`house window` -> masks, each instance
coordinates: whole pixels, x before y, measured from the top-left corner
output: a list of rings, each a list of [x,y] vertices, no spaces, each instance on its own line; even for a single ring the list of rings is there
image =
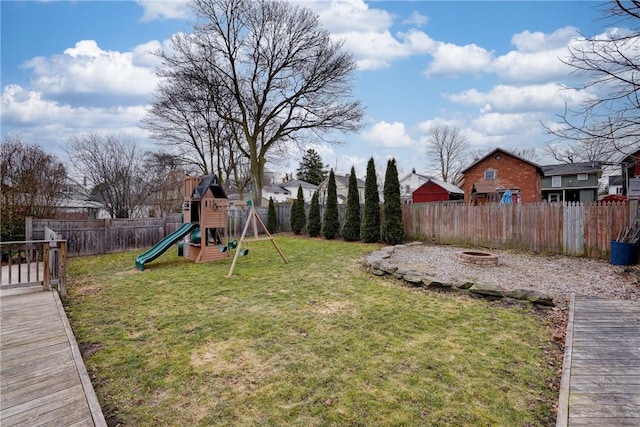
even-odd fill
[[[484,171],[484,179],[488,179],[487,180],[496,178],[496,171],[494,170],[488,170]]]
[[[577,180],[580,181],[584,181],[588,180],[588,174],[578,174],[577,176]]]
[[[548,201],[551,203],[556,203],[560,202],[560,193],[552,193],[548,195]]]
[[[562,182],[561,178],[563,177],[559,176],[552,176],[552,187],[561,187],[561,182]]]

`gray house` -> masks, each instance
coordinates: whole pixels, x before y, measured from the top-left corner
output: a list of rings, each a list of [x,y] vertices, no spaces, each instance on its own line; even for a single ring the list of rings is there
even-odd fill
[[[602,175],[602,167],[600,162],[584,162],[582,163],[573,163],[542,166],[543,175],[541,179],[541,189],[542,195],[541,200],[549,202],[583,202],[598,201],[599,180]]]

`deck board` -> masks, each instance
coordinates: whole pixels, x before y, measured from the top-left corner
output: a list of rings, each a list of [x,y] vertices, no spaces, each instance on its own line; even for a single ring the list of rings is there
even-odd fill
[[[41,286],[28,290],[13,291],[5,289],[0,292],[0,426],[37,426],[41,425],[64,426],[107,426],[99,406],[67,319],[56,292],[43,291]]]
[[[640,426],[640,303],[632,301],[606,300],[593,297],[573,296],[571,301],[558,412],[557,427],[598,426]]]

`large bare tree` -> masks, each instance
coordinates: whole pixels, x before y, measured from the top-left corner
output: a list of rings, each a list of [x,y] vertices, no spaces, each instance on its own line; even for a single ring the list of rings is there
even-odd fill
[[[456,126],[441,124],[434,124],[429,129],[426,141],[426,152],[430,166],[439,169],[441,177],[445,182],[456,182],[464,164],[469,146],[467,137]]]
[[[196,0],[191,3],[197,19],[192,34],[178,34],[172,38],[171,49],[157,53],[164,63],[159,73],[167,85],[187,85],[188,91],[198,97],[225,126],[225,141],[235,145],[244,158],[249,159],[252,182],[256,195],[255,205],[261,204],[265,167],[270,151],[289,143],[305,144],[313,138],[335,143],[336,131],[354,131],[360,128],[364,108],[352,96],[352,76],[356,66],[351,55],[343,51],[341,42],[333,41],[328,31],[322,28],[317,15],[307,7],[283,1],[265,0]],[[191,111],[182,120],[191,120]]]
[[[128,218],[140,213],[150,194],[150,188],[143,165],[144,158],[138,148],[134,139],[127,136],[120,136],[112,134],[100,135],[96,133],[87,133],[72,137],[69,141],[68,154],[76,170],[82,177],[86,178],[90,187],[87,194],[103,205],[112,218]]]
[[[602,11],[605,18],[622,27],[609,29],[605,35],[585,36],[570,46],[568,59],[562,61],[570,66],[581,81],[577,88],[583,90],[587,90],[594,95],[582,104],[581,108],[574,110],[567,109],[560,117],[560,122],[552,125],[543,124],[547,132],[558,137],[560,143],[551,145],[548,150],[558,160],[567,162],[600,161],[610,160],[619,153],[628,153],[640,147],[640,49],[640,1],[618,1],[610,2],[604,5]]]

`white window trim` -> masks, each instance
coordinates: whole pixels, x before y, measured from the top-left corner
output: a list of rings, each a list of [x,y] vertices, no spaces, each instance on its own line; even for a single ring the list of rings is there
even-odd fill
[[[580,181],[584,181],[588,180],[588,174],[577,174],[577,180]]]
[[[492,169],[487,169],[489,170],[485,170],[483,174],[484,179],[488,180],[491,179],[495,179],[497,175],[497,174],[496,170]],[[489,174],[493,175],[489,177],[488,174]]]
[[[551,187],[553,188],[557,188],[562,186],[562,177],[558,175],[559,176],[553,176],[551,177],[552,179]]]

